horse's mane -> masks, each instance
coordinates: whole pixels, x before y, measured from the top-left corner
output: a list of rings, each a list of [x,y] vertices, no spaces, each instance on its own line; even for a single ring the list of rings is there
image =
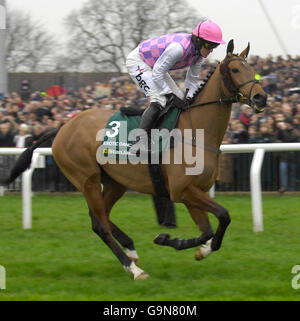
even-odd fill
[[[196,97],[200,94],[211,77],[215,71],[216,69],[216,67],[212,67],[208,73],[202,81],[201,85],[199,87],[194,94],[192,98],[192,101],[195,101]]]
[[[219,61],[220,67],[220,71],[225,86],[229,91],[230,92],[234,92],[236,88],[234,84],[231,76],[228,69],[228,64],[230,60],[225,59],[223,63],[222,62],[220,63]],[[195,101],[196,97],[201,93],[204,88],[216,69],[216,67],[212,67],[206,76],[197,90],[194,94],[192,98],[193,101]],[[237,53],[232,55],[238,57]]]

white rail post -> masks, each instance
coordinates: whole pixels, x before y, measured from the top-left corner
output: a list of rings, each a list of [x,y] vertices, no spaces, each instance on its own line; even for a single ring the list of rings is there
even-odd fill
[[[32,199],[31,201],[32,193],[32,186],[31,181],[32,173],[33,169],[27,169],[22,175],[22,223],[23,229],[31,229],[32,227]]]
[[[251,166],[250,173],[251,194],[252,208],[253,224],[253,228],[254,232],[258,232],[263,231],[263,218],[262,205],[261,182],[261,170],[264,157],[265,150],[261,148],[255,150]]]
[[[30,168],[27,170],[22,174],[22,203],[23,211],[22,209],[23,214],[22,219],[23,225],[23,229],[31,229],[32,227],[32,175],[35,168],[44,168],[45,166],[45,157],[36,152],[34,152],[32,162]]]
[[[253,224],[253,228],[255,232],[259,231],[263,231],[263,220],[261,188],[260,176],[264,153],[265,152],[294,151],[300,151],[300,143],[269,143],[267,144],[235,144],[221,145],[220,148],[223,153],[235,153],[239,152],[244,153],[255,152],[251,167],[250,178]],[[25,182],[22,182],[23,217],[23,228],[31,228],[31,180],[32,172],[25,175]],[[0,155],[19,155],[25,150],[22,148],[0,148]],[[48,155],[52,155],[52,148],[39,148],[35,150],[34,154],[38,153],[43,156]],[[213,186],[209,192],[211,197],[214,197]],[[34,159],[39,159],[35,155]],[[30,178],[30,182],[26,181]],[[40,166],[33,166],[36,168]],[[1,186],[0,188],[0,195],[1,193]],[[25,194],[27,198],[25,201]]]

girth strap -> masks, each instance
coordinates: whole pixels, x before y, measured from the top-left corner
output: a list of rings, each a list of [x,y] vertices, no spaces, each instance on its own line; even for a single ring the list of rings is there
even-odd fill
[[[203,149],[214,153],[218,156],[221,154],[221,150],[220,149],[210,145],[206,144],[204,144],[204,146],[201,144],[197,143],[196,139],[190,139],[183,136],[182,138],[184,143],[187,143],[193,146],[198,147],[205,148]]]

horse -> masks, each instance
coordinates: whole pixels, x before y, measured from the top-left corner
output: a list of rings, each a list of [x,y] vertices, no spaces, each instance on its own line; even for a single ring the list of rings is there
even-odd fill
[[[228,125],[233,102],[247,103],[255,112],[261,112],[266,105],[267,96],[259,83],[255,78],[255,71],[246,61],[250,48],[250,43],[239,55],[233,53],[234,43],[232,39],[227,45],[226,56],[217,66],[201,90],[195,95],[193,103],[182,111],[179,116],[177,125],[179,130],[190,129],[204,129],[204,145],[200,147],[192,142],[188,147],[194,152],[201,148],[204,155],[203,171],[197,175],[186,175],[186,168],[192,166],[183,159],[181,164],[173,162],[179,147],[188,148],[184,142],[170,149],[170,164],[161,164],[162,175],[171,200],[176,203],[183,203],[200,231],[200,236],[189,239],[171,238],[169,234],[159,234],[154,241],[157,245],[170,246],[178,250],[196,248],[195,258],[199,260],[205,258],[213,252],[220,249],[225,232],[231,220],[228,210],[210,198],[207,192],[216,181],[220,146]],[[133,240],[111,221],[109,216],[113,206],[125,193],[129,189],[142,193],[155,195],[147,164],[123,164],[119,163],[113,164],[108,163],[99,165],[96,156],[97,150],[102,143],[102,139],[96,139],[99,129],[104,129],[111,115],[112,111],[86,110],[70,120],[59,129],[47,133],[34,145],[25,150],[18,159],[8,178],[3,182],[8,184],[29,167],[34,150],[43,142],[55,136],[52,147],[54,159],[64,174],[84,196],[88,205],[93,230],[113,252],[126,271],[133,275],[134,280],[145,279],[150,276],[138,266],[139,257],[135,248]],[[215,234],[209,222],[208,213],[212,214],[218,219],[218,224]]]

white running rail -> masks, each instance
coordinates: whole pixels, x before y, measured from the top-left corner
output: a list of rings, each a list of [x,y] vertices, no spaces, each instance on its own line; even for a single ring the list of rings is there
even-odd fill
[[[263,217],[262,204],[261,181],[261,170],[265,152],[300,151],[300,143],[272,143],[268,144],[235,144],[221,145],[221,151],[224,153],[255,153],[251,164],[250,173],[251,199],[252,205],[253,229],[256,232],[263,231]],[[52,148],[37,148],[34,152],[31,167],[22,174],[22,187],[23,219],[23,229],[32,229],[32,199],[31,180],[33,172],[35,168],[41,168],[45,167],[45,156],[52,155]],[[21,148],[0,148],[0,155],[20,155],[25,149]],[[214,185],[210,191],[210,195],[214,197]],[[3,190],[0,186],[0,196],[4,194]]]

